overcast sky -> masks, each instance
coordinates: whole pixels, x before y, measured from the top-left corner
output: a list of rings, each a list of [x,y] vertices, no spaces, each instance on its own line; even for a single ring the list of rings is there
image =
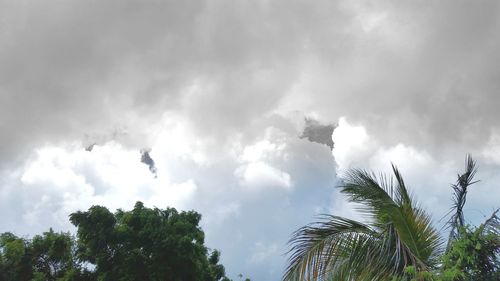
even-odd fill
[[[25,237],[49,229],[74,231],[67,214],[99,204],[109,207],[129,209],[139,199],[149,206],[194,209],[202,213],[207,246],[222,250],[222,261],[233,279],[240,273],[255,280],[278,280],[283,272],[286,243],[292,231],[323,213],[357,217],[336,190],[339,175],[351,166],[387,172],[391,162],[398,165],[421,204],[431,212],[438,228],[451,203],[451,185],[463,166],[466,153],[472,153],[479,165],[479,182],[469,194],[465,215],[472,223],[479,222],[500,204],[500,9],[498,1],[164,1],[63,1],[0,0],[0,232],[11,231]],[[157,169],[156,176],[140,161],[142,149],[148,149]],[[302,135],[306,126],[306,133],[317,132],[325,145]],[[336,125],[330,140],[329,132],[328,125]],[[334,140],[333,152],[327,144]]]

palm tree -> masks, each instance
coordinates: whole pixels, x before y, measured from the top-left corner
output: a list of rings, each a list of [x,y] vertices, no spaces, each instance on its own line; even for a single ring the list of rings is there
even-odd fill
[[[466,202],[466,197],[469,187],[473,184],[479,181],[472,181],[477,171],[476,163],[469,154],[466,158],[465,173],[457,175],[457,183],[452,185],[453,192],[453,203],[450,211],[448,214],[452,214],[447,224],[450,229],[450,232],[447,247],[447,252],[450,247],[452,242],[456,240],[459,236],[459,229],[465,226],[463,210],[464,206]]]
[[[453,204],[450,211],[451,216],[447,224],[450,230],[450,232],[445,254],[443,257],[442,271],[450,271],[458,275],[460,280],[499,280],[500,276],[500,219],[497,215],[500,209],[496,209],[488,219],[477,227],[466,225],[463,210],[466,200],[467,192],[470,186],[479,181],[473,181],[473,178],[476,173],[476,162],[468,155],[466,161],[466,166],[465,171],[462,175],[458,175],[457,183],[452,185],[453,191]]]
[[[282,279],[287,280],[389,280],[394,277],[402,276],[406,268],[412,267],[416,270],[428,270],[436,267],[441,253],[441,240],[436,229],[432,227],[429,216],[422,210],[409,193],[401,175],[397,168],[393,165],[393,177],[378,176],[365,170],[355,169],[348,172],[343,179],[343,183],[340,187],[342,193],[346,195],[349,201],[359,204],[359,211],[369,219],[366,223],[331,215],[324,215],[320,221],[301,228],[294,233],[290,241],[289,264]]]

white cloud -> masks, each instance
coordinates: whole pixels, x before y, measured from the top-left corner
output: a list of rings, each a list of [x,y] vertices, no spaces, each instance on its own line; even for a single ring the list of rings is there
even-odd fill
[[[271,153],[276,152],[277,148],[276,144],[269,142],[269,140],[262,140],[252,145],[246,146],[243,151],[242,160],[248,162],[255,162],[265,158],[266,157],[266,153]]]
[[[110,142],[103,145],[95,145],[91,152],[84,150],[81,146],[71,145],[66,148],[56,147],[45,147],[38,150],[31,161],[27,163],[20,178],[22,192],[18,193],[14,190],[5,195],[6,199],[13,197],[21,197],[24,207],[22,216],[25,224],[39,231],[47,227],[47,222],[51,223],[53,227],[65,229],[69,227],[68,214],[77,210],[85,209],[94,204],[104,205],[112,210],[119,208],[131,208],[136,201],[142,201],[149,205],[164,206],[168,205],[180,208],[189,200],[197,188],[193,180],[187,180],[183,182],[172,182],[167,175],[160,172],[156,180],[140,159],[140,153],[126,148],[115,142]]]
[[[338,126],[334,131],[332,137],[334,143],[334,147],[332,151],[340,173],[353,166],[359,166],[360,162],[364,162],[366,158],[376,146],[373,139],[370,139],[364,127],[359,125],[358,126],[349,124],[345,117],[341,117],[338,122]]]
[[[242,186],[248,187],[250,189],[281,188],[286,189],[291,189],[291,178],[289,174],[272,167],[265,163],[261,162],[253,162],[237,169],[235,173],[237,176],[241,178],[241,182]]]
[[[452,190],[450,185],[456,181],[456,175],[463,170],[463,160],[465,155],[458,155],[454,158],[446,161],[438,155],[432,155],[424,149],[418,149],[413,146],[400,143],[390,146],[383,145],[376,135],[371,134],[361,125],[352,125],[344,118],[340,118],[338,127],[333,134],[333,138],[336,144],[333,153],[338,165],[338,170],[341,175],[349,168],[362,168],[379,173],[392,174],[391,163],[396,164],[411,192],[423,206],[427,210],[432,213],[435,222],[441,225],[447,220],[439,221],[448,211],[451,205]],[[485,187],[474,187],[469,194],[468,204],[468,210],[491,209],[495,207],[495,203],[485,198],[480,199],[483,190],[492,188],[489,182]],[[355,205],[347,203],[336,196],[333,202],[332,213],[356,218],[360,218],[358,214],[352,212]],[[482,176],[481,170],[486,169],[487,174],[490,167],[481,168],[481,163],[483,158],[479,158],[479,171],[478,178]],[[479,218],[473,212],[469,213],[472,223]],[[485,153],[490,156],[495,153]],[[495,146],[489,146],[494,150]]]
[[[232,275],[241,272],[250,277],[269,276],[279,276],[284,263],[284,244],[293,230],[306,223],[316,214],[327,210],[334,176],[334,165],[328,147],[299,138],[301,127],[287,117],[264,118],[254,133],[236,136],[228,143],[217,143],[208,138],[203,138],[196,134],[195,127],[179,116],[166,115],[161,121],[150,126],[153,133],[151,154],[157,169],[156,178],[140,160],[140,151],[112,141],[94,145],[91,151],[86,151],[81,143],[73,143],[57,146],[47,146],[37,149],[33,154],[11,179],[17,188],[11,189],[1,188],[0,204],[7,206],[6,202],[23,202],[12,209],[11,221],[4,221],[0,227],[0,231],[8,230],[25,235],[39,233],[50,226],[57,230],[73,230],[68,220],[68,214],[77,210],[85,210],[95,204],[103,205],[112,210],[119,208],[130,209],[138,199],[147,205],[163,208],[169,206],[181,209],[194,209],[203,215],[202,226],[205,231],[208,246],[222,250],[222,260]],[[227,239],[227,233],[231,233],[232,239]],[[252,253],[247,252],[252,247]]]

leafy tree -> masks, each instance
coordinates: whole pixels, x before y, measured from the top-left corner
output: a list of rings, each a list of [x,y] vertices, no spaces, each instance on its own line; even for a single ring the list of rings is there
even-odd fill
[[[62,277],[66,271],[74,267],[72,251],[72,248],[74,244],[70,234],[56,233],[51,229],[47,232],[43,233],[43,235],[36,235],[33,239],[30,246],[33,254],[35,271],[43,274],[44,278],[49,281],[55,280],[59,277]]]
[[[73,237],[68,233],[56,233],[51,229],[47,232],[36,236],[32,239],[24,239],[7,232],[0,235],[0,280],[11,281],[23,280],[48,281],[63,281],[67,280],[80,281],[91,280],[91,275],[87,270],[83,269],[74,256],[75,244]]]
[[[27,240],[18,237],[11,233],[7,232],[0,235],[0,280],[30,280],[33,278],[32,263],[32,258],[29,247],[29,243]]]
[[[78,261],[75,255],[76,243],[73,237],[68,233],[56,233],[51,229],[47,232],[43,233],[43,235],[37,235],[31,240],[30,247],[33,262],[34,280],[58,281],[69,280],[87,280],[91,278],[91,274]]]
[[[220,280],[224,278],[225,276],[225,269],[223,265],[219,263],[220,256],[220,252],[218,250],[213,250],[209,256],[208,261],[209,276],[210,275],[212,280]]]
[[[225,274],[225,267],[219,263],[221,253],[216,250],[210,251],[204,244],[204,234],[199,225],[201,215],[193,211],[180,213],[171,207],[164,210],[145,208],[141,202],[137,202],[133,210],[127,212],[120,210],[113,214],[106,207],[94,206],[85,212],[77,212],[70,215],[70,220],[77,228],[77,240],[68,233],[56,233],[52,229],[31,239],[20,238],[11,233],[0,234],[0,281],[22,281],[26,280],[43,281],[103,281],[107,280],[128,281],[136,280],[211,281],[232,281]]]
[[[443,257],[443,273],[442,275],[444,280],[500,280],[500,238],[498,234],[498,229],[499,219],[496,215],[498,209],[485,223],[476,228],[468,226],[458,228],[457,237],[450,244],[449,249]]]
[[[204,234],[199,225],[201,215],[193,211],[179,213],[174,208],[168,208],[164,210],[146,208],[141,202],[137,202],[133,210],[127,212],[119,210],[114,214],[104,207],[94,206],[85,212],[77,212],[70,215],[70,220],[78,229],[77,233],[79,246],[78,255],[81,260],[95,265],[95,271],[98,280],[180,280],[200,280],[213,281],[225,279],[224,267],[218,263],[220,255],[218,251],[209,252],[204,245]]]

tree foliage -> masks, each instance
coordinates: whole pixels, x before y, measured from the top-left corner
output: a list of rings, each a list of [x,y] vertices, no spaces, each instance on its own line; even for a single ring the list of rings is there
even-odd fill
[[[448,250],[443,257],[443,277],[447,280],[500,280],[500,238],[498,234],[498,224],[499,220],[496,214],[498,211],[493,213],[492,217],[483,224],[476,228],[469,226],[459,227],[457,237],[451,242]]]
[[[0,280],[31,280],[33,277],[33,271],[31,270],[33,263],[28,243],[25,239],[20,238],[11,233],[7,233],[0,234]]]
[[[37,235],[31,240],[18,237],[11,233],[4,233],[0,235],[0,280],[42,280],[46,281],[81,280],[89,280],[90,272],[82,268],[75,256],[75,242],[72,236],[68,233],[56,233],[51,229],[41,235]]]
[[[219,263],[220,252],[216,250],[211,251],[204,244],[204,233],[199,225],[202,216],[194,211],[180,212],[172,208],[162,209],[145,207],[138,201],[132,211],[119,210],[112,214],[106,207],[94,206],[87,211],[70,214],[70,220],[77,228],[76,239],[68,233],[55,233],[52,229],[31,239],[20,238],[10,233],[0,234],[0,280],[11,281],[15,280],[78,281],[105,281],[160,280],[189,281],[193,280],[208,281],[230,280],[225,276],[225,267]]]

